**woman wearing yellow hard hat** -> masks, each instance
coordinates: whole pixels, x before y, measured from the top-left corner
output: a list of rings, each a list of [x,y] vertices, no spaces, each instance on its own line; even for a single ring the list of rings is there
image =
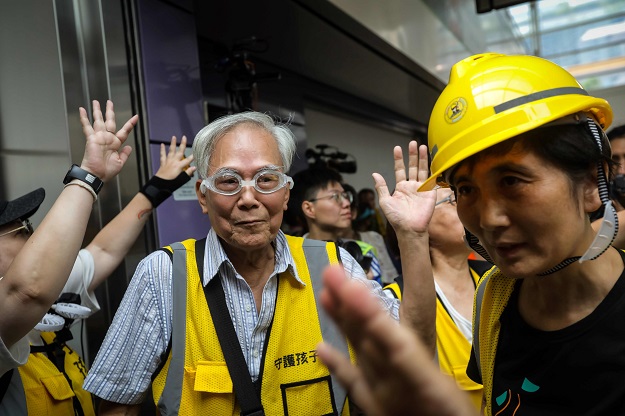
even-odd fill
[[[428,136],[432,175],[421,184],[420,191],[433,190],[436,185],[451,187],[456,195],[458,214],[466,230],[467,243],[498,267],[480,281],[475,298],[473,350],[467,373],[475,381],[484,383],[485,415],[625,415],[625,292],[624,253],[610,246],[618,229],[617,217],[608,195],[608,179],[613,169],[609,144],[604,132],[613,119],[609,102],[589,95],[567,71],[547,60],[530,56],[512,56],[490,53],[469,57],[453,66],[448,84],[437,101],[430,118]],[[337,320],[349,334],[349,326],[367,329],[367,347],[360,349],[360,364],[367,370],[361,373],[322,347],[320,354],[350,387],[360,390],[375,409],[398,408],[398,400],[387,400],[375,383],[400,379],[404,393],[408,384],[415,394],[402,394],[405,414],[472,414],[461,397],[433,372],[418,341],[401,328],[383,329],[374,306],[361,298],[351,305],[349,294],[358,289],[335,277],[328,279],[333,307],[350,318]],[[394,351],[412,350],[419,366],[402,364],[392,359]],[[386,366],[367,364],[375,359],[370,343],[385,351],[389,362],[398,364]],[[589,216],[601,208],[604,212],[599,232],[593,231]],[[432,386],[439,386],[445,395],[436,394]],[[363,389],[363,377],[369,381]]]
[[[603,131],[612,121],[612,110],[605,100],[590,96],[569,73],[551,62],[535,57],[486,54],[465,59],[454,66],[449,83],[434,107],[429,126],[429,145],[432,158],[430,177],[421,187],[428,190],[436,183],[452,186],[457,195],[458,214],[466,229],[468,243],[498,266],[498,270],[481,282],[476,298],[473,356],[468,369],[470,378],[483,382],[487,414],[510,414],[514,411],[562,414],[590,414],[600,405],[604,414],[622,414],[624,410],[625,385],[614,381],[625,374],[624,334],[625,303],[618,301],[625,296],[625,278],[623,274],[623,253],[609,246],[617,230],[617,219],[607,193],[608,175],[612,165],[609,144]],[[588,215],[603,206],[605,212],[601,230],[595,234]]]

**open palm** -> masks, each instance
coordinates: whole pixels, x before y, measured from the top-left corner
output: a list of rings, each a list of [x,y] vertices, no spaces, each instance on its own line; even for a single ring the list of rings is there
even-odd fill
[[[99,102],[94,100],[93,105],[93,125],[92,125],[84,108],[79,109],[81,122],[86,140],[85,153],[82,162],[81,167],[98,177],[105,182],[118,174],[127,160],[132,148],[128,146],[122,146],[138,121],[137,114],[128,120],[119,131],[116,131],[116,124],[112,101],[107,101],[105,117],[103,117]]]
[[[428,167],[427,148],[424,144],[418,147],[416,141],[409,142],[408,157],[409,164],[407,172],[404,162],[403,153],[401,146],[396,146],[393,151],[396,186],[394,192],[391,194],[384,178],[379,173],[373,173],[376,190],[378,194],[379,204],[385,216],[396,232],[409,231],[421,233],[426,232],[432,215],[436,200],[436,191],[418,192],[421,183],[427,179],[429,171]]]

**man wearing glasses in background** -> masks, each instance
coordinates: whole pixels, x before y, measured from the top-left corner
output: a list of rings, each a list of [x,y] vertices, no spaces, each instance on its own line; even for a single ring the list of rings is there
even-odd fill
[[[332,241],[347,249],[350,254],[355,258],[366,273],[367,278],[381,283],[381,277],[380,264],[374,248],[369,244],[356,238],[344,238],[348,230],[352,230],[353,211],[353,194],[344,190],[342,183],[343,179],[339,171],[326,167],[315,166],[298,172],[294,176],[295,185],[288,206],[288,210],[292,218],[299,217],[301,223],[306,224],[306,232],[303,237],[317,240]]]
[[[336,344],[348,355],[348,347],[318,304],[322,269],[329,264],[342,263],[348,276],[361,281],[378,296],[388,312],[397,320],[399,303],[385,296],[377,284],[367,280],[363,270],[347,252],[334,244],[284,235],[280,229],[294,181],[287,175],[295,149],[294,136],[286,126],[277,124],[267,114],[248,112],[222,117],[198,132],[193,144],[193,152],[200,178],[195,185],[201,211],[209,217],[212,228],[205,239],[184,241],[150,254],[139,265],[85,382],[85,389],[102,398],[101,414],[138,414],[151,386],[153,399],[162,415],[179,414],[249,414],[262,409],[267,415],[288,414],[301,415],[350,414],[350,404],[344,391],[317,357],[316,346],[322,340]],[[339,199],[331,204],[344,203],[349,215],[349,202]]]

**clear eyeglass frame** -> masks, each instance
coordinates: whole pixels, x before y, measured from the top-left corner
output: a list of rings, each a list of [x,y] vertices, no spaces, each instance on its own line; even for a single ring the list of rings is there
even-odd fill
[[[331,194],[326,196],[311,199],[307,200],[310,202],[314,202],[319,200],[328,199],[333,199],[336,203],[341,204],[342,204],[344,200],[345,200],[349,201],[350,205],[353,201],[353,196],[351,193],[347,192],[335,192]]]
[[[452,193],[446,197],[435,203],[435,206],[438,206],[445,203],[449,203],[450,205],[455,206],[456,204],[456,197],[454,193]]]
[[[16,228],[4,233],[0,234],[0,238],[1,237],[17,232],[19,232],[24,229],[24,233],[28,236],[32,234],[33,233],[33,229],[32,225],[29,220],[30,219],[25,219],[20,221],[22,225]]]
[[[208,189],[221,195],[228,196],[236,195],[245,186],[250,186],[260,193],[265,194],[270,194],[279,190],[288,185],[291,190],[293,187],[294,183],[291,177],[277,170],[269,169],[258,171],[251,180],[245,180],[237,173],[229,170],[220,172],[208,177],[201,182],[200,186],[200,190],[204,195]]]

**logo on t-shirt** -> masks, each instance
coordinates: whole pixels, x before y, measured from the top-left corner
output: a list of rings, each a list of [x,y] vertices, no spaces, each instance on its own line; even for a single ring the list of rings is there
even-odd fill
[[[499,406],[497,409],[493,409],[493,414],[497,414],[499,416],[512,415],[517,413],[521,406],[521,397],[523,393],[533,393],[539,390],[541,388],[526,378],[524,378],[521,387],[521,393],[516,393],[511,389],[509,389],[495,398],[495,403]]]

